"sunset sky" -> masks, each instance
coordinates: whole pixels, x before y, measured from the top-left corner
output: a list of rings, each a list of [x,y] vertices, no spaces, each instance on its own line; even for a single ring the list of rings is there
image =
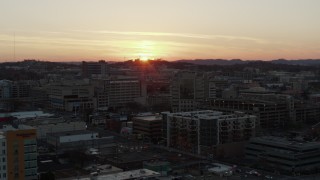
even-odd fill
[[[168,60],[187,59],[200,59],[217,58],[232,59],[236,58],[253,60],[257,59],[266,60],[283,58],[294,59],[320,58],[320,0],[0,0],[0,62],[14,60],[14,35],[15,37],[15,60],[34,59],[56,61],[74,61],[103,59],[112,61],[136,58],[160,58]]]

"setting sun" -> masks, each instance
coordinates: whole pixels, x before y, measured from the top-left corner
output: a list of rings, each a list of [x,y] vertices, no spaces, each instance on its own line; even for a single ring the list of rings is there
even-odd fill
[[[153,60],[155,55],[157,52],[156,45],[155,47],[155,42],[151,41],[144,41],[146,40],[138,42],[137,47],[138,48],[136,48],[138,52],[137,55],[138,55],[140,60],[143,61]]]
[[[150,55],[142,55],[138,58],[142,61],[146,61],[153,60],[155,59]]]
[[[141,62],[142,61],[146,61],[151,60],[146,56],[142,57],[140,57]]]

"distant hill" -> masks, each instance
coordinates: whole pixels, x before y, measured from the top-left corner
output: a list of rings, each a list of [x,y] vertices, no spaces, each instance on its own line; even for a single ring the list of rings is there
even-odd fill
[[[243,64],[247,64],[248,62],[249,61],[245,61],[238,59],[229,60],[219,59],[197,59],[195,60],[178,60],[175,62],[179,62],[190,63],[200,65],[228,65]]]
[[[315,59],[299,60],[290,60],[280,59],[278,60],[273,60],[272,63],[278,64],[282,64],[297,65],[312,66],[316,65],[320,65],[320,59]]]
[[[179,62],[190,63],[200,65],[232,65],[243,64],[247,64],[251,62],[258,62],[262,60],[245,60],[235,59],[231,60],[219,59],[197,59],[195,60],[178,60],[175,62]],[[295,65],[312,66],[316,65],[320,65],[320,59],[316,59],[298,60],[290,60],[281,59],[277,60],[267,61],[275,64],[280,64]]]

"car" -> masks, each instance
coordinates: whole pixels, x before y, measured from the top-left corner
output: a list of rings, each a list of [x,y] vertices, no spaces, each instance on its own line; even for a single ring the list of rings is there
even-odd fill
[[[259,172],[255,171],[253,174],[256,176],[259,176],[260,178],[261,174]]]
[[[261,176],[261,174],[255,170],[250,170],[252,171],[247,171],[246,173],[251,175],[260,176]]]
[[[266,175],[265,178],[268,179],[272,179],[274,178],[270,175]]]

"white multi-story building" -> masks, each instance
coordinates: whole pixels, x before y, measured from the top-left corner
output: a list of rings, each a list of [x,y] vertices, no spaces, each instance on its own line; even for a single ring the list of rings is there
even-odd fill
[[[217,111],[205,110],[203,111],[196,111],[176,113],[163,113],[163,127],[164,137],[167,142],[167,146],[175,148],[192,153],[203,154],[208,153],[203,149],[213,149],[220,145],[237,142],[247,141],[251,137],[255,136],[255,126],[256,116],[251,115],[247,115],[241,112],[229,113],[228,114]]]

